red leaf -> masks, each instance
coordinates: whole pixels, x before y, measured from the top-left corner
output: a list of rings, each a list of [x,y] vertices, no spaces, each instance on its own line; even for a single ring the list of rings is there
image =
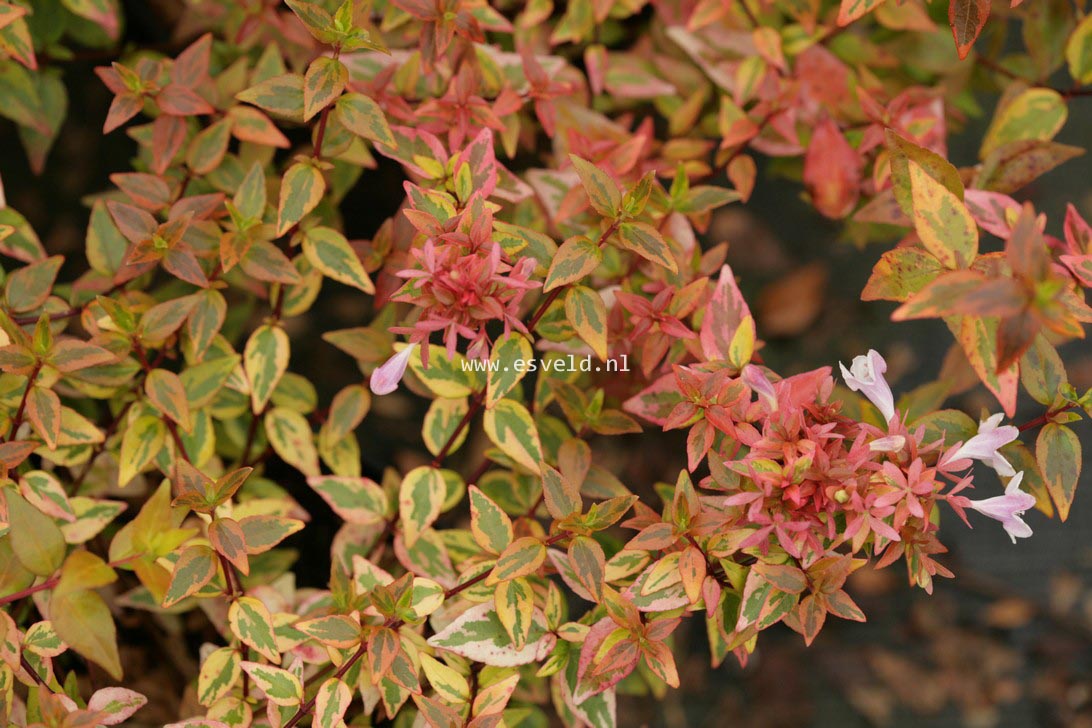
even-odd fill
[[[245,575],[249,575],[249,563],[246,544],[245,535],[239,523],[229,518],[218,518],[209,526],[208,533],[212,547]]]
[[[707,359],[727,361],[732,342],[737,330],[750,316],[750,310],[736,284],[733,272],[726,264],[721,270],[719,278],[702,320],[700,339],[702,349]]]
[[[238,140],[287,149],[291,143],[269,118],[259,110],[248,106],[236,106],[229,110],[229,117],[233,120],[232,133]]]
[[[157,227],[156,219],[149,213],[131,205],[110,200],[105,204],[119,231],[133,244],[138,244],[151,237]]]
[[[960,60],[966,58],[985,24],[990,12],[990,0],[950,0],[949,11],[949,21],[956,44]]]
[[[156,212],[171,202],[171,192],[169,187],[163,179],[154,175],[142,173],[118,173],[110,176],[110,180],[130,198],[134,204],[151,212]]]
[[[964,201],[970,214],[981,228],[1002,239],[1007,239],[1011,233],[1011,227],[1007,215],[1010,211],[1018,215],[1021,209],[1019,204],[1009,196],[1000,193],[974,189],[967,189],[964,194]]]
[[[1079,213],[1072,203],[1067,208],[1064,226],[1064,232],[1066,245],[1070,253],[1077,255],[1092,253],[1092,228]]]
[[[186,87],[192,88],[208,76],[208,72],[212,38],[211,33],[207,33],[195,41],[176,58],[171,69],[171,78],[174,83]]]
[[[143,108],[143,98],[137,94],[125,92],[120,94],[114,98],[109,109],[103,128],[103,134],[111,132],[138,114]]]
[[[815,130],[805,156],[803,178],[817,210],[826,217],[836,219],[844,217],[852,211],[859,197],[862,160],[856,150],[847,142],[834,121],[828,118],[820,122]]]
[[[997,372],[1001,372],[1018,361],[1034,340],[1040,329],[1040,323],[1038,317],[1031,310],[1025,310],[1011,317],[1003,319],[999,324],[997,337],[998,341],[997,366]]]
[[[173,159],[178,153],[186,139],[187,129],[185,118],[166,114],[157,118],[153,124],[152,146],[153,164],[153,171],[161,175],[166,171]]]
[[[156,97],[157,104],[162,112],[177,116],[190,116],[213,113],[214,109],[206,100],[190,89],[175,82],[166,86]]]
[[[163,267],[173,275],[182,280],[203,288],[207,288],[209,283],[207,278],[192,250],[187,247],[178,246],[167,252],[162,261]]]

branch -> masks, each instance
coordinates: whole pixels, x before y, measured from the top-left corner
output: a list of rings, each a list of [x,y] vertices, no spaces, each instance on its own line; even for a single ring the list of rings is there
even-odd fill
[[[472,397],[468,410],[446,441],[431,463],[431,467],[436,468],[440,468],[444,460],[450,451],[459,436],[468,425],[473,418],[482,408],[486,395],[486,389],[484,388]]]
[[[61,576],[60,571],[40,584],[32,586],[5,596],[0,597],[0,607],[17,601],[41,591],[52,589],[59,583]],[[107,563],[107,567],[116,568],[137,559],[141,555],[137,554]]]
[[[1023,424],[1018,426],[1018,430],[1021,432],[1049,423],[1050,419],[1058,414],[1074,409],[1077,405],[1073,403],[1069,403],[1064,406],[1056,410],[1049,411]]]
[[[250,459],[253,446],[257,433],[258,425],[264,413],[264,409],[262,413],[252,413],[252,417],[248,427],[246,438],[239,463],[239,467],[245,467],[251,465]]]
[[[994,72],[1012,81],[1016,81],[1036,87],[1046,88],[1054,91],[1066,99],[1087,96],[1092,96],[1092,87],[1082,88],[1078,82],[1070,89],[1055,88],[1025,77],[984,56],[978,56],[976,60],[981,66]]]
[[[16,434],[22,423],[24,416],[29,394],[43,366],[41,360],[38,360],[28,378],[21,400],[5,441],[11,441]]]
[[[218,558],[225,577],[225,591],[224,595],[233,601],[237,594],[241,592],[241,589],[237,589],[235,581],[234,566],[222,553],[216,552]]]
[[[30,663],[22,652],[20,655],[20,662],[21,666],[34,680],[40,687],[45,689],[53,694],[53,690]]]
[[[56,574],[40,584],[29,587],[0,598],[0,607],[20,600],[35,593],[54,588],[60,580],[60,575]]]

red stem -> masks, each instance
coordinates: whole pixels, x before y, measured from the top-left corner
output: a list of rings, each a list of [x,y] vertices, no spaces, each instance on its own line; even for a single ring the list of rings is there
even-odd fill
[[[330,105],[327,105],[322,111],[320,117],[315,142],[313,154],[313,159],[321,159],[322,154],[322,150],[327,124]],[[338,60],[340,53],[340,46],[335,46],[333,56],[334,60]]]
[[[42,361],[37,361],[31,373],[28,378],[20,403],[12,423],[6,440],[9,441],[15,436],[22,423],[29,395],[34,383],[42,368]]]
[[[1018,429],[1021,432],[1043,425],[1049,422],[1050,418],[1058,414],[1074,409],[1077,405],[1069,403],[1064,406],[1056,410],[1050,411],[1031,420],[1019,426]]]
[[[20,663],[23,669],[43,688],[50,692],[54,692],[51,688],[26,658],[25,654],[20,654]]]
[[[0,607],[17,601],[41,591],[51,589],[59,583],[60,579],[60,573],[52,576],[48,579],[40,584],[29,587],[17,592],[1,597],[0,598]],[[112,568],[116,568],[136,559],[140,555],[134,555],[115,561],[110,562],[106,565]]]
[[[35,593],[54,588],[59,581],[60,576],[56,575],[43,582],[40,584],[32,586],[0,598],[0,607],[20,600]]]
[[[261,413],[252,413],[252,418],[249,424],[244,447],[241,456],[239,467],[245,467],[251,465],[250,461],[251,453],[257,433],[258,425],[265,410]]]
[[[225,594],[229,599],[233,599],[241,590],[237,590],[234,577],[234,567],[223,554],[217,552],[218,557],[225,577]]]
[[[458,424],[455,429],[444,444],[431,463],[431,467],[436,468],[440,468],[444,460],[447,456],[462,431],[468,426],[470,422],[483,406],[487,390],[483,389],[472,396],[468,410]]]

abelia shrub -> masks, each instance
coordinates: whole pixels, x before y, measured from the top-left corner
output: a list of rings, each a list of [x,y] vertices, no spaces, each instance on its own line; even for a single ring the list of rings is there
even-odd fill
[[[15,726],[115,725],[138,720],[147,698],[132,689],[121,648],[138,637],[114,623],[136,612],[190,633],[184,646],[198,663],[172,727],[407,725],[615,725],[618,694],[680,685],[671,637],[684,620],[705,620],[712,663],[749,660],[764,631],[782,622],[811,643],[828,620],[867,618],[844,588],[853,571],[897,564],[926,592],[946,576],[944,533],[972,524],[1029,538],[1028,511],[1067,518],[1081,469],[1081,444],[1073,427],[1092,402],[1069,383],[1058,345],[1084,336],[1092,274],[1092,227],[1072,204],[1062,220],[1046,219],[1021,193],[1037,179],[1084,150],[1052,141],[1092,79],[1092,19],[1065,1],[996,7],[982,1],[918,2],[513,2],[426,0],[239,2],[204,0],[183,4],[173,35],[184,43],[144,48],[126,41],[126,19],[117,0],[0,1],[0,114],[13,121],[31,167],[42,172],[69,113],[66,61],[91,52],[112,99],[101,132],[132,140],[131,167],[89,187],[85,255],[51,255],[23,215],[0,200],[4,285],[0,316],[0,605],[0,713]],[[709,226],[720,207],[747,204],[762,167],[796,181],[819,215],[842,222],[849,238],[884,245],[861,299],[898,302],[893,320],[941,318],[954,339],[939,382],[896,395],[879,352],[784,377],[765,363],[759,327]],[[397,168],[404,183],[397,210],[365,240],[346,234],[350,190],[375,186],[379,166]],[[673,482],[628,485],[600,454],[623,434],[626,449],[672,441]],[[950,132],[980,112],[978,91],[1002,89],[976,162],[959,169],[946,159]],[[389,442],[388,418],[371,407],[417,415],[414,436],[377,468],[364,463],[360,442]],[[998,410],[976,419],[944,403],[980,381]],[[310,332],[338,351],[337,370],[305,375]],[[328,327],[313,306],[334,295],[350,302],[355,327]],[[337,532],[299,539],[323,501],[338,518]],[[329,549],[330,577],[314,584],[315,543]],[[1022,41],[1002,42],[1011,23],[1022,23]],[[1018,407],[1035,415],[1014,425]]]

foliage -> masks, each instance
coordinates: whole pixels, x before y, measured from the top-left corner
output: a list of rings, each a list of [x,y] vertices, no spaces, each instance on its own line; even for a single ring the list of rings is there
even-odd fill
[[[126,25],[117,0],[0,1],[0,91],[32,167],[42,170],[68,110],[62,62],[88,48],[109,52],[97,75],[114,96],[102,132],[129,135],[137,150],[131,168],[91,191],[84,271],[68,283],[24,217],[0,201],[0,249],[6,265],[0,320],[1,605],[0,705],[6,720],[35,726],[116,725],[131,718],[146,698],[121,686],[82,696],[76,678],[90,664],[125,684],[115,616],[122,610],[203,615],[218,637],[203,647],[192,715],[174,726],[363,725],[380,713],[405,725],[546,725],[551,711],[567,724],[614,725],[617,691],[679,685],[671,636],[685,618],[705,619],[713,665],[750,656],[762,631],[782,622],[812,642],[828,618],[866,619],[843,587],[854,570],[903,562],[911,582],[927,590],[949,571],[939,562],[942,509],[997,519],[1014,539],[1032,533],[1020,515],[1032,507],[1066,519],[1081,469],[1081,443],[1071,425],[1092,402],[1069,385],[1058,344],[1084,336],[1092,274],[1092,229],[1072,205],[1060,227],[1012,195],[1083,150],[1052,141],[1092,77],[1092,20],[1071,3],[1052,0],[1000,9],[980,0],[952,0],[948,9],[911,2],[740,0],[486,3],[482,0],[190,2],[177,26],[187,44],[170,50],[121,47]],[[815,209],[860,241],[890,241],[860,297],[899,303],[893,319],[942,318],[956,340],[940,381],[894,399],[875,351],[842,368],[843,389],[829,367],[784,377],[764,366],[756,323],[725,259],[726,246],[700,247],[715,209],[749,200],[761,156],[768,169],[799,181]],[[362,326],[320,332],[362,375],[320,407],[315,385],[291,369],[302,353],[292,325],[331,289],[354,300]],[[357,435],[368,436],[373,395],[390,395],[403,382],[430,406],[418,424],[432,460],[366,474]],[[636,495],[595,457],[602,437],[683,429],[678,480]],[[404,202],[369,240],[349,240],[340,205],[379,156],[404,171]],[[332,542],[328,588],[296,588],[290,539],[311,519],[296,496],[317,493],[344,523]],[[998,82],[1004,89],[974,165],[958,169],[946,159],[949,130],[979,110],[974,92]],[[969,375],[993,393],[1004,413],[975,421],[943,403]],[[480,467],[465,474],[447,466],[478,422],[491,444]],[[989,464],[1006,482],[1003,494],[971,501],[974,461]],[[1010,424],[1023,390],[1042,414],[1018,428]],[[1023,49],[1002,57],[1007,21],[1021,21]],[[595,372],[566,369],[570,354],[593,357]],[[1064,68],[1074,85],[1062,91],[1047,85]],[[625,356],[633,371],[599,372]],[[274,463],[299,473],[274,483]]]

